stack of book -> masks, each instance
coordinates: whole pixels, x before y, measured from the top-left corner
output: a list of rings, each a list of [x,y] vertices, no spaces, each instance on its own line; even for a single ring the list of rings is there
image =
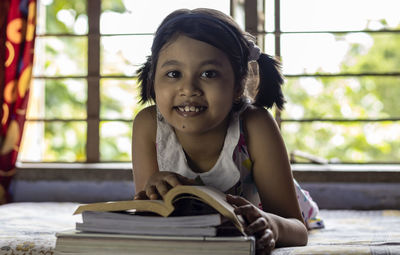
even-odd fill
[[[217,190],[210,187],[200,186],[187,186],[181,185],[170,190],[163,200],[138,200],[97,203],[82,205],[76,210],[75,214],[82,214],[82,222],[76,223],[76,230],[68,232],[61,232],[56,234],[57,238],[55,252],[57,254],[177,254],[255,254],[255,241],[254,237],[244,235],[243,227],[243,219],[234,213],[233,208],[225,199],[225,195]]]

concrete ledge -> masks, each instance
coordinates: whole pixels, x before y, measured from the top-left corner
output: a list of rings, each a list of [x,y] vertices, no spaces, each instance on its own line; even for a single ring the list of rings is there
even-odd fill
[[[302,188],[308,191],[312,197],[317,203],[321,209],[345,209],[370,210],[393,209],[400,209],[400,185],[396,183],[323,183],[301,183]]]
[[[67,181],[79,180],[96,181],[116,181],[120,180],[129,181],[133,180],[131,163],[39,163],[19,163],[17,166],[17,172],[15,179],[19,180],[34,181],[52,180]],[[310,164],[292,164],[293,176],[300,182],[351,182],[372,183],[377,182],[400,183],[400,165],[390,164],[328,164],[324,165]]]
[[[42,202],[46,201],[69,202],[78,202],[83,203],[116,200],[128,200],[133,198],[134,187],[131,167],[131,163],[81,164],[33,164],[19,164],[16,176],[13,180],[11,188],[15,202]],[[360,209],[364,210],[379,209],[400,209],[400,166],[394,165],[321,165],[297,164],[292,166],[294,176],[304,190],[308,190],[313,198],[319,205],[321,209]]]

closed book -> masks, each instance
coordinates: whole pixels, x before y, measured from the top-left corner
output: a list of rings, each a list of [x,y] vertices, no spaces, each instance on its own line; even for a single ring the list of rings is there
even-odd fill
[[[173,226],[178,227],[195,227],[216,226],[222,223],[223,219],[221,215],[217,213],[211,214],[197,215],[181,216],[161,217],[157,215],[143,215],[130,212],[105,212],[87,211],[82,212],[82,219],[83,223],[100,224],[104,223],[111,224],[115,225],[115,227],[124,227],[130,225],[138,227],[142,227],[154,225],[160,227],[169,227]]]
[[[55,254],[63,255],[66,254],[98,255],[107,254],[121,254],[164,255],[181,255],[185,254],[204,255],[255,255],[255,241],[254,237],[248,236],[221,237],[165,236],[131,235],[95,233],[72,231],[68,232],[61,232],[57,233],[57,239],[55,249]]]
[[[88,232],[110,233],[121,234],[129,234],[152,235],[160,235],[175,236],[179,235],[192,236],[217,236],[217,227],[176,227],[172,226],[168,227],[159,227],[155,225],[151,226],[135,226],[131,224],[123,226],[115,227],[115,225],[109,224],[100,223],[96,224],[90,223],[76,223],[76,230]]]
[[[129,234],[156,235],[176,235],[199,236],[215,236],[217,233],[217,227],[222,223],[223,219],[220,214],[210,214],[200,215],[164,217],[155,215],[138,215],[134,213],[124,212],[106,212],[84,211],[82,214],[82,223],[76,223],[76,230],[91,232],[101,232],[106,233]]]

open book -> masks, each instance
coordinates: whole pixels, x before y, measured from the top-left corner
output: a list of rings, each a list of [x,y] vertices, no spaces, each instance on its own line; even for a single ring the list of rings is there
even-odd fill
[[[74,214],[79,214],[86,211],[106,212],[127,211],[133,210],[136,212],[148,212],[157,214],[166,217],[173,215],[187,215],[196,214],[198,210],[186,210],[187,205],[191,204],[190,201],[200,202],[210,207],[227,219],[231,221],[238,230],[244,235],[244,221],[242,217],[234,213],[234,208],[226,200],[225,194],[214,188],[206,186],[194,186],[180,185],[173,188],[164,196],[164,200],[137,200],[121,201],[97,203],[82,205],[78,207]]]

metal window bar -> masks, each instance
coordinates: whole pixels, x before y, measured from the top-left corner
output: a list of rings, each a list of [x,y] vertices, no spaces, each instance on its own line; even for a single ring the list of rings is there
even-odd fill
[[[87,82],[88,86],[87,111],[87,129],[86,152],[86,161],[90,163],[99,162],[100,160],[99,140],[100,138],[99,132],[100,100],[100,30],[101,0],[87,0],[88,20],[89,27],[88,40],[88,77]]]
[[[36,37],[55,37],[53,36],[62,37],[85,37],[89,35],[87,34],[80,34],[62,33],[47,33],[45,34],[37,34]],[[101,36],[129,36],[133,35],[138,36],[145,36],[154,35],[154,33],[124,33],[114,34],[110,34],[104,33],[106,34],[101,34]]]
[[[391,118],[356,118],[352,119],[334,118],[312,118],[294,119],[283,119],[280,121],[285,122],[393,122],[400,121],[400,117],[395,117]]]
[[[26,119],[27,122],[85,122],[89,121],[85,118],[29,118],[31,119]],[[128,122],[132,122],[132,119],[114,118],[102,118],[101,121],[111,121]]]
[[[322,33],[337,34],[357,33],[400,33],[400,29],[383,29],[381,30],[344,30],[338,31],[340,30],[328,31],[330,30],[324,31],[280,31],[281,34],[318,34]],[[273,34],[276,32],[274,31],[270,31],[272,32],[266,31],[258,31],[258,33],[264,35],[269,34]]]
[[[274,9],[275,17],[274,26],[275,48],[275,57],[280,60],[281,60],[281,36],[280,19],[280,0],[274,0],[274,4],[275,10]],[[281,112],[278,108],[275,111],[275,117],[278,127],[281,128],[282,121],[281,116]]]
[[[363,73],[344,73],[326,74],[322,73],[312,74],[286,74],[285,77],[289,77],[293,78],[300,77],[355,77],[374,76],[400,76],[400,72],[388,72],[382,73],[384,72],[378,73],[367,72]]]

